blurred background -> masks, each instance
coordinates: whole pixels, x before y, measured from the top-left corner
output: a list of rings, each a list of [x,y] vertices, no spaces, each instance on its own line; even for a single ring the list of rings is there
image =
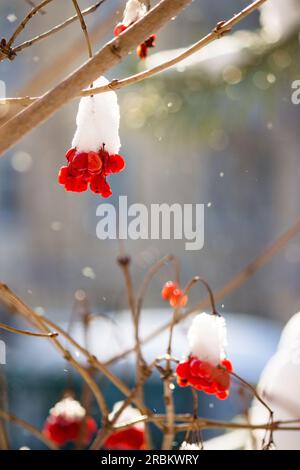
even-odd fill
[[[132,272],[136,287],[149,267],[162,256],[171,252],[179,257],[184,282],[196,274],[205,278],[214,289],[223,285],[299,217],[300,203],[298,196],[300,165],[298,156],[300,107],[291,103],[292,82],[300,78],[299,47],[300,4],[298,0],[272,0],[259,12],[255,12],[235,28],[233,35],[225,37],[176,67],[147,81],[118,91],[121,113],[121,152],[127,163],[126,171],[110,179],[114,195],[108,200],[117,207],[119,195],[128,195],[128,203],[199,203],[205,204],[205,242],[202,251],[185,251],[184,241],[143,240],[126,242],[125,248],[132,259]],[[117,241],[101,241],[96,238],[96,209],[102,199],[91,193],[79,194],[67,193],[57,183],[57,173],[73,137],[78,102],[74,101],[16,145],[0,162],[0,278],[32,307],[68,328],[75,298],[83,290],[97,319],[92,332],[91,347],[99,356],[106,359],[131,344],[125,292],[122,274],[116,262],[120,247]],[[275,349],[280,328],[299,307],[300,300],[299,287],[300,239],[295,239],[265,267],[218,306],[228,320],[231,353],[242,375],[255,383],[265,363]],[[1,333],[7,348],[7,364],[0,366],[4,381],[8,382],[10,410],[41,427],[50,406],[59,398],[71,375],[68,367],[44,341]],[[86,47],[80,26],[75,22],[62,31],[20,53],[13,62],[0,62],[0,79],[5,83],[7,96],[40,95],[87,59]],[[206,34],[221,20],[231,17],[249,3],[245,0],[195,0],[185,11],[159,32],[156,47],[145,64],[138,62],[134,53],[108,74],[109,79],[123,77],[161,62]],[[126,1],[107,0],[96,11],[85,18],[95,52],[112,36],[113,26],[120,17]],[[19,38],[20,42],[37,35],[74,14],[72,1],[63,0],[50,4],[43,13],[35,16]],[[171,316],[160,298],[161,284],[172,276],[167,268],[153,283],[146,297],[143,327],[147,332]],[[0,36],[8,38],[30,7],[25,0],[6,0],[0,4]],[[246,400],[237,393],[224,405],[204,398],[201,407],[202,415],[226,419],[243,410]],[[14,448],[26,444],[38,449],[40,444],[19,428],[10,428]],[[159,377],[154,377],[149,385],[150,406],[162,411]],[[128,359],[117,371],[130,383],[133,379],[132,360]],[[177,354],[184,355],[186,323],[178,328]],[[162,338],[148,347],[146,353],[150,360],[165,344]],[[11,318],[3,307],[0,314],[0,321],[20,326],[25,326]],[[177,396],[179,409],[188,412],[186,391]],[[111,404],[119,397],[103,382]],[[14,110],[1,107],[0,120],[4,121]],[[73,315],[72,329],[80,340],[82,333]],[[191,298],[191,304],[200,300],[204,294],[196,289]],[[81,9],[89,7],[93,2],[80,0]],[[6,402],[6,391],[2,386],[2,401]],[[76,386],[80,386],[75,373],[72,379]]]

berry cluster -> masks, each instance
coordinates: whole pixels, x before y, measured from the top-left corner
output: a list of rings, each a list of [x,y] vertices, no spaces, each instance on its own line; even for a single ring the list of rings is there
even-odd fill
[[[90,183],[90,190],[106,198],[112,195],[112,191],[106,179],[106,177],[113,173],[117,173],[123,170],[125,166],[124,159],[119,155],[110,155],[103,147],[97,152],[79,152],[79,154],[75,148],[70,149],[65,156],[69,164],[60,168],[58,178],[58,182],[65,186],[66,191],[83,192],[87,190]]]
[[[85,409],[81,406],[79,402],[68,396],[56,404],[50,411],[50,413],[45,423],[43,431],[46,436],[57,445],[62,446],[68,443],[72,442],[74,443],[80,439],[86,444],[88,444],[97,429],[96,423],[92,417],[86,415]]]
[[[138,46],[136,52],[137,52],[137,56],[141,59],[146,59],[146,56],[147,58],[149,52],[149,48],[154,48],[156,45],[155,40],[156,42],[156,36],[157,35],[153,34],[146,40],[141,44]],[[115,25],[114,30],[114,36],[117,37],[129,27],[121,23],[119,23]]]
[[[185,306],[187,304],[188,298],[180,288],[176,282],[172,281],[167,281],[163,287],[161,294],[163,299],[170,302],[171,307],[175,308],[180,306],[181,307]]]
[[[145,448],[145,435],[144,430],[134,426],[133,426],[126,429],[114,432],[107,438],[104,444],[104,448],[111,450],[141,450]]]
[[[202,391],[208,394],[212,394],[222,400],[226,399],[229,395],[230,379],[230,373],[233,370],[231,362],[227,359],[222,360],[219,366],[214,366],[207,362],[199,360],[196,356],[190,356],[186,361],[179,363],[176,369],[177,379],[178,385],[182,387],[191,386],[198,390]]]

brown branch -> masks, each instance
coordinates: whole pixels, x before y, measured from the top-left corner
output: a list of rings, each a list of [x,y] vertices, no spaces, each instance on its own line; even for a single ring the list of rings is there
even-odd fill
[[[57,25],[49,30],[22,43],[12,49],[13,53],[17,54],[18,53],[26,48],[30,47],[36,43],[47,38],[56,33],[62,30],[66,27],[78,20],[78,15],[74,15],[63,22]],[[83,16],[89,15],[95,11],[99,6],[103,4],[106,0],[101,0],[96,3],[90,7],[86,9],[81,12]]]
[[[189,4],[191,0],[162,0],[157,6],[148,12],[145,16],[130,27],[118,37],[107,43],[95,56],[66,78],[58,85],[44,95],[38,100],[4,124],[0,129],[0,154],[3,154],[9,148],[30,131],[40,124],[45,121],[64,105],[74,98],[84,88],[89,86],[93,81],[113,67],[135,47],[164,25]]]
[[[25,17],[17,27],[16,29],[10,38],[7,42],[7,47],[10,48],[13,44],[20,33],[23,31],[27,24],[30,20],[38,11],[42,9],[53,0],[43,0],[42,2],[32,8],[31,10]]]
[[[26,305],[20,298],[5,285],[0,283],[0,300],[11,310],[18,313],[28,321],[42,331],[48,334],[51,333],[50,331],[43,321],[42,316],[40,316]],[[67,349],[58,341],[56,337],[49,337],[49,339],[64,358],[66,360],[75,368],[91,389],[101,412],[105,418],[108,414],[108,410],[102,393],[88,371],[78,363]]]
[[[83,15],[79,6],[77,0],[72,0],[73,4],[77,14],[81,27],[82,30],[86,41],[88,52],[89,58],[91,58],[93,57],[92,48],[87,28]]]
[[[4,324],[0,323],[0,329],[1,329],[14,333],[27,336],[40,337],[47,338],[51,338],[59,336],[57,335],[59,334],[55,332],[45,333],[37,333],[24,330],[17,329]]]
[[[296,223],[285,232],[269,246],[265,248],[261,254],[252,262],[244,268],[234,277],[222,287],[214,292],[214,297],[217,302],[221,300],[225,297],[231,294],[242,285],[258,271],[274,258],[273,257],[277,254],[295,237],[300,233],[300,218]],[[210,303],[209,297],[207,297],[197,305],[178,318],[176,322],[178,323],[190,316],[209,307]],[[155,329],[143,339],[142,343],[145,344],[165,331],[170,328],[171,322],[168,322]],[[109,365],[125,357],[134,350],[130,348],[108,360],[105,364]]]
[[[12,423],[23,428],[27,431],[33,435],[42,442],[50,449],[55,450],[59,450],[59,448],[49,439],[40,431],[35,427],[29,423],[23,420],[12,414],[0,409],[0,418]]]
[[[220,22],[209,34],[181,53],[172,59],[152,68],[123,79],[114,79],[109,84],[99,87],[94,88],[92,94],[99,94],[113,90],[117,90],[127,86],[132,85],[158,74],[177,64],[202,49],[212,42],[219,38],[226,33],[229,32],[232,27],[243,19],[263,4],[266,0],[260,0],[253,3],[226,22]],[[18,104],[23,106],[27,106],[39,99],[39,97],[22,97],[20,98],[9,98],[0,100],[0,104]],[[78,96],[87,96],[91,95],[91,89],[81,90]]]

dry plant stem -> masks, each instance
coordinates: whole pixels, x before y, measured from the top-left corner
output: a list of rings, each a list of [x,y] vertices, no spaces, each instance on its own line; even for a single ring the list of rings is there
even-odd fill
[[[114,415],[113,420],[107,420],[103,428],[99,432],[91,446],[89,450],[96,450],[100,449],[111,432],[114,430],[116,422],[125,409],[130,403],[138,390],[137,385],[132,391],[130,395],[124,401],[122,405],[118,411]],[[141,417],[147,422],[149,418],[149,415],[145,415]],[[145,377],[142,384],[144,384]],[[150,442],[149,439],[148,446]]]
[[[13,311],[15,311],[43,332],[48,334],[51,333],[39,315],[31,309],[20,299],[6,286],[4,284],[0,284],[0,300],[9,308]],[[108,415],[108,409],[101,391],[98,387],[96,383],[92,378],[88,371],[77,362],[66,348],[64,348],[60,342],[54,337],[49,337],[49,340],[54,344],[56,348],[67,361],[74,367],[89,386],[93,393],[104,418]]]
[[[167,365],[166,376],[163,380],[164,392],[164,398],[166,413],[166,422],[165,429],[162,446],[162,450],[168,450],[172,449],[173,445],[175,430],[174,424],[175,416],[175,409],[174,405],[173,392],[171,388],[172,384],[172,373],[169,367]]]
[[[83,15],[79,6],[77,0],[72,0],[73,4],[75,9],[85,38],[87,46],[89,58],[91,58],[93,57],[92,48],[89,36],[84,18],[83,19]]]
[[[59,450],[59,448],[41,432],[35,427],[29,423],[23,420],[12,414],[0,409],[0,418],[1,418],[16,425],[21,427],[33,435],[42,442],[50,449],[55,450]]]
[[[222,287],[214,292],[214,296],[216,303],[231,294],[242,285],[258,271],[274,258],[274,256],[284,249],[287,244],[300,233],[300,218],[296,223],[285,232],[270,245],[252,262],[244,268],[234,277]],[[179,323],[190,316],[206,309],[210,304],[210,299],[208,297],[192,308],[186,312],[175,321]],[[154,330],[142,340],[142,344],[145,344],[169,328],[171,324],[171,321],[160,326]],[[107,366],[125,357],[133,351],[132,348],[124,351],[105,362]]]
[[[0,329],[1,329],[14,333],[27,336],[39,337],[46,338],[51,338],[59,336],[57,335],[59,334],[55,332],[45,333],[37,333],[24,330],[17,329],[4,324],[0,323]]]
[[[25,0],[25,1],[29,6],[34,7],[36,6],[36,3],[34,1],[30,0]],[[39,12],[39,14],[44,15],[47,13],[42,9],[40,9]]]
[[[17,27],[10,39],[9,39],[7,43],[7,47],[10,48],[13,44],[18,36],[24,29],[31,18],[48,4],[54,0],[45,0],[40,3],[32,8],[31,10],[25,17]]]
[[[2,154],[30,131],[49,118],[64,105],[74,98],[80,91],[109,70],[118,63],[135,47],[168,22],[189,4],[192,0],[163,0],[151,10],[141,19],[125,31],[118,37],[109,42],[87,62],[66,78],[59,84],[27,108],[5,123],[0,129],[0,154]]]
[[[259,402],[266,408],[269,413],[269,423],[271,427],[273,423],[273,420],[274,412],[262,398],[254,387],[237,374],[234,372],[230,372],[230,374],[238,380],[247,388],[251,391]],[[267,443],[267,446],[271,444],[273,441],[273,430],[270,426],[270,430],[269,439]],[[263,439],[263,443],[262,441],[263,446],[265,445],[265,441],[267,436],[267,430],[264,438]]]
[[[130,258],[125,256],[120,256],[119,260],[119,264],[123,272],[124,276],[129,306],[131,311],[132,320],[134,329],[135,344],[136,360],[136,396],[143,405],[143,409],[144,407],[143,378],[144,372],[144,367],[146,367],[146,364],[142,354],[140,338],[139,337],[139,327],[140,317],[137,311],[137,306],[134,291],[130,269]],[[145,441],[146,449],[151,449],[151,444],[150,433],[148,428],[146,425],[145,434]]]
[[[49,326],[56,329],[59,333],[62,336],[66,339],[88,359],[90,365],[101,372],[107,379],[127,397],[132,397],[132,391],[115,375],[94,356],[92,355],[84,348],[70,336],[70,335],[57,325],[44,316],[40,319]],[[138,408],[143,414],[149,414],[149,410],[139,401],[137,397],[133,396],[132,400]]]
[[[18,53],[24,49],[30,47],[36,43],[51,36],[52,35],[62,30],[66,27],[78,20],[78,15],[74,15],[62,23],[59,24],[47,31],[37,36],[18,45],[13,48],[13,53]],[[82,16],[88,15],[94,12],[99,6],[103,4],[106,0],[102,0],[88,8],[82,11]]]
[[[98,87],[93,90],[93,94],[97,94],[113,90],[116,90],[134,84],[158,74],[177,64],[205,47],[212,42],[219,38],[223,35],[230,32],[231,28],[262,5],[266,0],[259,0],[254,2],[246,8],[226,22],[220,22],[209,34],[181,53],[172,59],[150,69],[133,75],[124,79],[117,79],[113,80],[108,84],[104,86]],[[37,97],[26,97],[22,98],[8,98],[5,100],[0,101],[0,104],[10,103],[21,104],[27,106],[40,98]],[[79,96],[89,96],[92,92],[89,89],[80,91]]]
[[[184,290],[184,294],[188,294],[192,287],[197,283],[201,283],[206,289],[208,291],[210,303],[211,304],[212,314],[215,315],[219,316],[219,314],[216,308],[216,306],[213,292],[211,288],[205,279],[198,277],[200,276],[194,276],[188,283]]]

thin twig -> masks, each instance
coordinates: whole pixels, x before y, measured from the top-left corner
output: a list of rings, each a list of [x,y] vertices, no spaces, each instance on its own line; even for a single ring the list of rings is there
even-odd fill
[[[40,316],[26,305],[21,299],[5,285],[0,283],[0,300],[11,310],[18,313],[28,321],[40,329],[43,333],[51,333],[43,321],[42,316]],[[108,415],[108,409],[101,391],[87,370],[79,364],[70,353],[60,342],[56,337],[49,337],[48,339],[53,343],[56,348],[67,361],[75,368],[91,389],[95,397],[96,401],[103,416],[104,417]]]
[[[118,37],[109,42],[87,62],[57,85],[56,87],[49,91],[40,99],[5,123],[0,129],[0,154],[2,154],[22,137],[34,128],[46,120],[63,106],[75,97],[83,88],[87,87],[100,76],[103,75],[115,65],[119,63],[133,48],[144,41],[152,34],[163,26],[188,5],[191,0],[163,0],[151,10],[141,19],[131,26]]]
[[[113,90],[117,90],[127,86],[132,85],[149,78],[168,69],[202,49],[215,40],[219,38],[226,33],[230,32],[231,28],[263,4],[267,0],[258,0],[253,3],[226,22],[220,22],[210,33],[190,47],[172,59],[152,68],[123,79],[114,79],[109,84],[99,87],[94,88],[92,94],[99,94]],[[9,98],[0,100],[0,104],[18,104],[23,106],[27,106],[41,98],[39,97]],[[91,95],[91,89],[80,91],[79,96],[87,96]]]
[[[43,333],[38,333],[32,332],[25,330],[17,329],[4,324],[0,323],[0,329],[1,329],[14,333],[27,336],[39,337],[46,338],[51,338],[59,336],[57,332]]]
[[[92,48],[88,32],[84,18],[80,8],[78,4],[77,0],[72,0],[74,7],[77,13],[78,18],[80,22],[81,27],[86,41],[88,52],[89,58],[91,58],[93,57]]]
[[[42,2],[32,8],[31,10],[25,17],[17,27],[16,29],[10,38],[7,42],[7,47],[10,48],[13,44],[20,33],[23,31],[27,24],[30,20],[38,11],[42,9],[53,0],[43,0]]]
[[[53,450],[59,450],[59,448],[39,430],[31,424],[23,420],[12,414],[0,409],[0,417],[5,420],[14,424],[21,427],[33,435],[42,442],[49,448]]]
[[[63,22],[57,25],[49,30],[22,43],[12,48],[13,53],[17,54],[24,49],[30,47],[34,44],[49,37],[54,34],[62,30],[74,22],[78,21],[78,15],[74,15]],[[81,11],[83,17],[90,14],[97,10],[99,6],[103,4],[107,0],[101,0],[96,3],[90,7]]]

